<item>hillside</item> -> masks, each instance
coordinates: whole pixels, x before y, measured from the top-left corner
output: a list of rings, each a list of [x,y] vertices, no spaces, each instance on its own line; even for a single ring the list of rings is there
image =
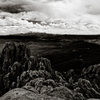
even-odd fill
[[[0,91],[0,96],[1,94],[0,100],[15,100],[13,99],[20,100],[29,100],[34,98],[34,100],[43,100],[47,99],[52,100],[85,100],[95,98],[99,99],[100,97],[100,89],[99,91],[100,84],[100,80],[99,82],[100,76],[99,77],[100,69],[100,56],[99,58],[100,45],[95,43],[91,43],[86,41],[81,40],[77,41],[73,40],[67,41],[51,42],[53,41],[46,42],[48,41],[42,41],[38,42],[30,40],[30,41],[19,42],[20,39],[13,40],[5,39],[1,39],[1,48],[2,46],[0,61],[0,86],[1,90]]]

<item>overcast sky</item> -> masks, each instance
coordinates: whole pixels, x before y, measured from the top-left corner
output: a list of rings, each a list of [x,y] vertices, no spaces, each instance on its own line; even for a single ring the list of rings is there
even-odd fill
[[[100,13],[100,0],[0,0],[0,6],[5,6],[10,5],[8,6],[15,5],[19,5],[25,9],[26,10],[30,10],[42,12],[50,16],[51,16],[55,17],[54,16],[58,17],[56,16],[61,17],[65,17],[69,14],[82,14],[86,13],[84,14],[99,15]]]
[[[14,7],[15,5],[20,6],[15,9],[23,8],[19,11],[25,12],[26,11],[36,11],[44,14],[49,17],[54,18],[61,18],[74,20],[73,19],[79,20],[82,19],[81,21],[88,23],[90,23],[99,24],[100,26],[100,0],[0,0],[0,5],[1,9],[3,6],[3,8],[9,7],[7,6],[12,7],[12,6]],[[7,9],[9,13],[9,11],[8,8],[5,10],[7,11]],[[2,11],[3,10],[5,9],[2,9]],[[10,8],[12,9],[14,8]]]

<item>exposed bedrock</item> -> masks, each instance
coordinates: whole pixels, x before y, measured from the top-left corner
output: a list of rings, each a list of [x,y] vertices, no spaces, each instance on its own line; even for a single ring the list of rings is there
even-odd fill
[[[31,51],[25,44],[21,43],[17,43],[7,42],[4,47],[1,54],[0,61],[0,96],[1,94],[0,100],[46,100],[85,100],[89,99],[92,100],[93,98],[100,99],[100,64],[94,64],[90,66],[82,66],[82,68],[77,67],[78,69],[71,68],[67,69],[67,68],[64,69],[62,68],[66,66],[62,66],[60,67],[64,70],[56,70],[49,59],[43,57],[37,56],[32,56]],[[77,64],[74,66],[78,66]],[[75,53],[77,52],[75,51],[74,51]],[[74,61],[70,62],[73,63],[73,62]],[[83,55],[83,50],[82,53]],[[84,55],[85,57],[85,52]]]

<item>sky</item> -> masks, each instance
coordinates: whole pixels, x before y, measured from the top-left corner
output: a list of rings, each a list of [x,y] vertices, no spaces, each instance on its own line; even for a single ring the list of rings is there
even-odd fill
[[[100,8],[99,3],[100,5],[100,0],[0,0],[0,5],[1,7],[4,6],[10,5],[9,6],[15,5],[19,5],[25,9],[26,11],[28,10],[39,11],[44,13],[50,16],[51,16],[55,17],[54,16],[58,17],[56,16],[61,17],[65,17],[69,14],[82,14],[86,13],[84,14],[99,15],[100,13]]]
[[[13,7],[17,5],[19,7],[15,9],[20,9],[20,12],[25,12],[36,11],[44,14],[49,17],[54,18],[69,19],[73,20],[74,19],[78,20],[79,19],[84,19],[81,21],[85,22],[84,21],[91,23],[100,24],[100,0],[0,0],[0,8],[5,8],[9,6],[9,7]],[[8,12],[10,11],[6,9],[6,12]],[[0,9],[3,11],[4,11],[4,9]]]

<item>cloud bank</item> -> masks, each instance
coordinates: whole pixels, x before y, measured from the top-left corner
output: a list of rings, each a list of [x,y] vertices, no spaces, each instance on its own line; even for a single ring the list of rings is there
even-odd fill
[[[100,8],[99,3],[100,5],[100,0],[1,0],[0,3],[0,7],[4,7],[9,6],[19,5],[21,7],[26,11],[39,11],[44,13],[50,16],[57,17],[66,17],[69,13],[69,15],[72,14],[88,13],[89,14],[96,15],[100,14]]]
[[[89,31],[91,28],[91,32],[93,32],[92,27],[94,30],[94,28],[98,29],[98,33],[100,32],[98,27],[100,27],[100,8],[99,3],[100,5],[100,0],[0,0],[0,8],[1,12],[10,12],[8,13],[1,13],[0,16],[6,16],[11,18],[9,22],[7,22],[8,18],[7,20],[1,19],[0,22],[4,23],[2,26],[2,23],[0,27],[2,31],[2,29],[1,26],[3,27],[3,25],[6,26],[6,24],[8,25],[7,28],[11,26],[9,26],[10,21],[14,24],[14,26],[18,28],[17,23],[16,25],[17,21],[19,23],[18,25],[22,27],[24,22],[25,29],[27,28],[27,32],[30,26],[31,29],[32,27],[33,29],[34,25],[27,20],[33,20],[33,21],[38,19],[38,21],[44,20],[48,21],[48,20],[52,22],[53,19],[53,24],[55,24],[55,23],[59,26],[57,23],[59,23],[61,22],[59,20],[55,22],[56,21],[54,20],[61,19],[65,20],[64,26],[68,28],[65,24],[66,24],[67,22],[68,26],[73,26],[70,28],[73,28],[77,30],[81,30],[77,28],[80,27],[81,27],[82,30],[85,29],[89,28]],[[14,19],[16,19],[17,17],[16,23],[14,23]],[[43,28],[44,29],[41,25],[39,27],[37,24],[37,27]],[[25,24],[26,22],[27,24],[26,26]],[[61,25],[60,25],[59,29],[60,29]],[[55,25],[52,27],[54,28]],[[34,30],[29,29],[32,31]],[[36,26],[35,24],[35,28],[36,28]],[[16,31],[13,32],[16,33]],[[49,19],[51,18],[52,20]],[[50,25],[49,28],[51,27]],[[61,23],[62,25],[62,21]],[[20,33],[20,30],[19,31]]]

